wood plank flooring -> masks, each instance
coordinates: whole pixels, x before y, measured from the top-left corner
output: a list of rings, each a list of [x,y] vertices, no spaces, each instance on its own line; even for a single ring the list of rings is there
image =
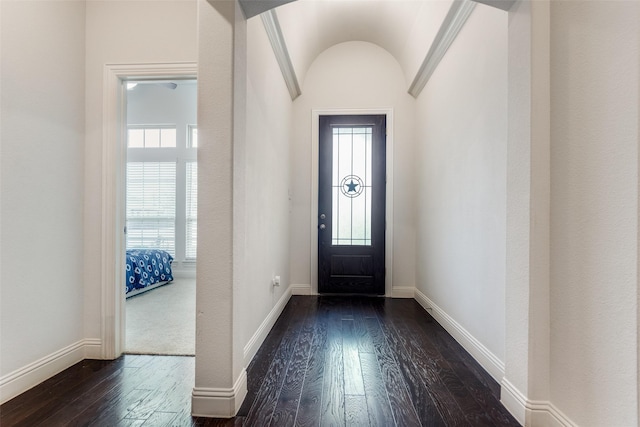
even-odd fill
[[[519,426],[499,402],[499,386],[414,300],[356,297],[311,297],[293,296],[248,368],[248,394],[237,416],[228,420],[190,417],[190,396],[194,381],[194,357],[126,355],[114,361],[84,360],[0,407],[0,423],[1,427],[20,426],[279,426]]]

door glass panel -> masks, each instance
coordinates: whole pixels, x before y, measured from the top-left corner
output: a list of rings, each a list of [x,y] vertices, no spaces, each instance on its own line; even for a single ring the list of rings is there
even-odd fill
[[[371,205],[372,183],[371,175],[372,165],[372,127],[333,127],[332,209],[333,217],[332,232],[332,245],[352,245],[371,246]]]

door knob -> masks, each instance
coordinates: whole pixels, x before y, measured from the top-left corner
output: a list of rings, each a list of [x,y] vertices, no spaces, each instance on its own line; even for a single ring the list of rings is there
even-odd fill
[[[320,219],[324,220],[325,218],[326,220],[326,216],[324,213],[320,215]]]
[[[326,227],[326,225],[324,224],[320,224],[319,228],[320,230],[324,230]]]

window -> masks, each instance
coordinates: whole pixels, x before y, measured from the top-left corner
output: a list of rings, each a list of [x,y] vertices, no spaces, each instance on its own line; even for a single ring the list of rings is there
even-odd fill
[[[189,127],[188,146],[191,148],[197,148],[198,146],[198,138],[197,127],[194,125],[190,125]]]
[[[332,245],[372,245],[371,236],[372,172],[372,127],[333,127],[333,149],[332,206],[333,210]]]
[[[185,259],[195,259],[197,250],[197,162],[187,162],[186,165],[186,240]]]
[[[166,250],[175,258],[174,264],[180,265],[183,261],[192,262],[196,260],[197,248],[197,154],[197,127],[183,123],[182,125],[150,125],[140,124],[128,126],[127,143],[127,180],[126,209],[127,231],[126,243],[127,249],[138,248],[152,248]]]
[[[130,126],[128,130],[128,148],[176,148],[176,127],[162,127]]]
[[[176,162],[128,162],[127,167],[127,248],[152,248],[163,249],[175,256],[176,178]]]

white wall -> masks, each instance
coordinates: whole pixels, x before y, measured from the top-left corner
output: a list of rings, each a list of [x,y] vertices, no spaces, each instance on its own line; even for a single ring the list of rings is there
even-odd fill
[[[414,99],[408,94],[403,72],[397,61],[385,50],[373,44],[364,42],[346,42],[331,47],[318,56],[307,72],[301,96],[294,101],[293,143],[291,150],[292,173],[291,264],[291,280],[293,284],[311,285],[311,196],[311,184],[312,154],[311,149],[312,109],[362,109],[393,108],[394,145],[393,160],[394,175],[393,270],[393,287],[413,287],[415,283],[414,276],[414,174],[413,153]]]
[[[416,115],[417,133],[416,177],[417,221],[416,287],[500,360],[504,362],[505,340],[505,273],[506,205],[507,79],[507,13],[483,5],[478,5],[418,98]]]
[[[198,4],[199,42],[198,124],[199,128],[199,212],[197,281],[196,376],[192,402],[192,413],[210,416],[233,416],[246,393],[246,364],[261,343],[269,329],[269,314],[273,312],[272,323],[278,317],[277,302],[287,302],[289,252],[288,245],[289,215],[288,198],[291,101],[259,17],[246,22],[237,3],[200,0]],[[281,275],[282,286],[273,290],[271,282],[272,275]]]
[[[101,281],[99,276],[101,269],[101,214],[102,210],[101,201],[103,113],[103,76],[105,64],[129,64],[169,62],[197,62],[197,21],[195,0],[168,1],[89,1],[86,5],[86,133],[84,185],[84,242],[85,264],[84,276],[85,288],[85,336],[98,339],[101,334],[100,324],[101,308]]]
[[[640,4],[632,2],[551,2],[551,249],[551,373],[551,402],[580,426],[638,426],[638,268],[638,186],[639,78]]]
[[[1,60],[2,87],[1,110],[2,131],[1,196],[1,303],[0,378],[39,359],[80,341],[83,337],[83,208],[84,104],[85,2],[15,1],[2,1],[2,30]]]
[[[140,83],[127,92],[127,121],[129,125],[143,124],[169,124],[176,125],[177,131],[178,144],[185,144],[188,130],[186,126],[196,124],[197,118],[197,85],[195,80],[182,81],[174,80],[177,86],[174,90],[161,85]]]
[[[530,2],[515,2],[509,11],[508,40],[508,115],[506,252],[506,305],[505,309],[506,325],[505,369],[501,392],[501,400],[517,419],[524,423],[534,418],[533,412],[542,412],[541,417],[546,416],[548,399],[549,267],[550,190],[549,127],[549,2],[540,1]],[[536,409],[527,409],[527,399],[536,402]]]
[[[244,201],[245,205],[243,270],[242,303],[241,310],[243,347],[248,343],[290,284],[289,273],[289,238],[290,226],[289,180],[290,172],[289,150],[291,139],[292,102],[262,23],[258,17],[247,21],[247,68],[246,129],[244,175]],[[274,275],[281,276],[281,286],[275,288],[270,284]]]
[[[407,88],[409,88],[421,66],[447,14],[453,3],[451,0],[432,0],[421,2],[419,10],[411,27],[401,52],[397,57],[404,71]],[[401,22],[395,24],[399,26],[404,24]]]
[[[236,204],[241,211],[244,203],[241,194],[236,195],[235,163],[242,163],[244,148],[244,130],[245,116],[242,108],[246,103],[246,26],[240,16],[239,5],[235,2],[213,2],[198,0],[198,131],[199,135],[198,160],[198,249],[196,303],[196,347],[195,386],[192,396],[192,414],[230,416],[246,391],[246,375],[242,381],[243,363],[240,341],[239,288],[234,274],[236,241],[242,241],[236,230],[242,223],[233,219],[245,217],[236,213]]]

